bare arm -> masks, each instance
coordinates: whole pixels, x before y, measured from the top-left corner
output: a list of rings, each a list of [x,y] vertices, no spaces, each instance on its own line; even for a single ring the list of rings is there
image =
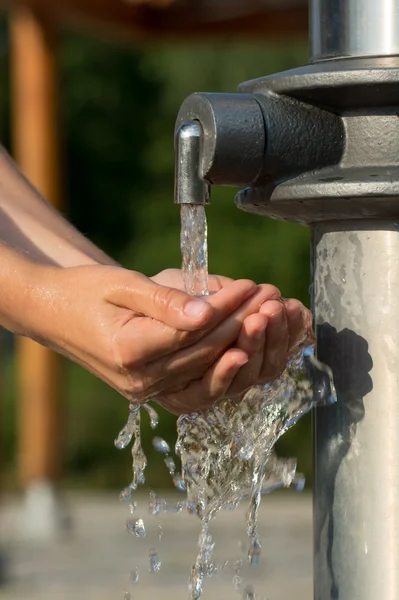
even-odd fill
[[[0,148],[0,239],[10,246],[18,249],[28,255],[32,261],[66,267],[95,264],[116,265],[114,261],[87,239],[41,196],[24,177],[4,149]]]
[[[249,281],[214,280],[216,294],[203,301],[196,302],[176,286],[176,272],[164,272],[151,280],[141,274],[122,269],[69,223],[30,185],[4,150],[0,150],[0,325],[18,334],[29,336],[71,358],[101,378],[130,400],[142,401],[161,395],[164,406],[177,413],[205,407],[221,397],[239,394],[250,386],[277,376],[284,366],[290,350],[308,329],[308,314],[300,303],[283,304],[277,289],[272,286],[258,286]]]

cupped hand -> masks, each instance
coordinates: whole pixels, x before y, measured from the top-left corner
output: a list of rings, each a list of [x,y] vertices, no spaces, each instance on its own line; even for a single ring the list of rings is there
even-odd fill
[[[245,318],[258,311],[266,296],[253,282],[246,280],[230,282],[206,300],[195,300],[180,290],[160,285],[141,274],[116,267],[95,265],[60,269],[55,267],[32,267],[32,284],[29,288],[29,304],[32,308],[25,320],[25,330],[28,335],[68,356],[108,383],[131,401],[143,402],[149,398],[199,379],[232,345],[238,337]],[[248,359],[244,352],[240,352],[241,361]],[[270,286],[269,296],[275,289]]]
[[[261,305],[258,312],[247,316],[244,320],[238,337],[231,348],[212,365],[201,379],[190,381],[184,388],[178,387],[158,399],[161,404],[177,414],[208,408],[218,399],[224,397],[239,397],[253,385],[267,383],[277,378],[286,366],[288,360],[295,352],[298,345],[306,340],[309,344],[314,342],[311,313],[302,303],[294,299],[283,299],[276,287]],[[176,269],[169,269],[156,276],[156,280],[183,290],[182,273]],[[209,276],[209,293],[217,291],[230,284],[232,280],[218,276]]]

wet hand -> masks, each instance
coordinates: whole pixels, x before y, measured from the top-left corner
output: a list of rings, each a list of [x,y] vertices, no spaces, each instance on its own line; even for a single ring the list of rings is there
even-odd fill
[[[203,377],[196,381],[192,381],[183,389],[176,389],[166,397],[159,400],[162,404],[177,414],[208,408],[217,400],[223,397],[241,397],[251,386],[272,381],[278,377],[284,369],[290,356],[294,354],[297,347],[306,339],[308,343],[314,343],[314,338],[311,326],[311,313],[298,300],[281,298],[279,291],[272,286],[268,286],[269,297],[264,301],[257,312],[245,318],[238,337],[231,348],[211,366]],[[177,270],[167,270],[158,275],[161,281],[169,281],[170,285],[182,288],[181,272]],[[210,292],[218,290],[229,284],[231,279],[212,275],[209,280]]]
[[[40,267],[40,275],[32,276],[34,283],[29,290],[29,302],[33,309],[26,319],[25,332],[35,339],[68,356],[105,381],[130,400],[141,402],[201,377],[208,369],[236,340],[246,316],[258,310],[264,299],[254,282],[245,280],[228,283],[206,300],[197,301],[180,290],[163,286],[138,273],[115,267],[97,265],[68,268]]]

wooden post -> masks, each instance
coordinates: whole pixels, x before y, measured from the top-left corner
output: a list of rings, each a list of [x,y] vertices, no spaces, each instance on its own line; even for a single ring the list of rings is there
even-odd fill
[[[51,14],[41,14],[21,4],[13,10],[10,23],[12,95],[12,136],[13,154],[22,171],[38,190],[52,203],[59,208],[61,204],[60,141],[58,90],[58,75],[56,55],[56,27]],[[18,463],[20,483],[26,490],[30,505],[41,504],[45,514],[30,525],[36,528],[32,533],[41,537],[53,534],[58,527],[51,506],[56,507],[54,490],[60,476],[62,457],[62,389],[63,383],[61,357],[26,338],[18,338],[17,346],[18,447]]]

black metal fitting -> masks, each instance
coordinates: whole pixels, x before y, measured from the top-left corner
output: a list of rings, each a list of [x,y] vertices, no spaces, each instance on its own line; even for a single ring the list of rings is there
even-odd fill
[[[197,93],[188,97],[181,107],[176,124],[176,133],[184,123],[198,121],[203,131],[200,165],[200,176],[210,184],[236,186],[251,185],[255,186],[272,185],[314,168],[320,164],[327,165],[337,162],[341,156],[344,135],[341,120],[331,113],[288,97],[279,96],[273,93],[267,94],[209,94]],[[320,145],[319,139],[325,140],[326,144]]]
[[[275,218],[305,223],[339,219],[399,218],[399,57],[326,61],[240,84],[238,94],[194,94],[183,103],[177,121],[177,128],[186,121],[198,120],[203,130],[201,176],[211,184],[247,187],[236,196],[236,204],[241,209]]]

